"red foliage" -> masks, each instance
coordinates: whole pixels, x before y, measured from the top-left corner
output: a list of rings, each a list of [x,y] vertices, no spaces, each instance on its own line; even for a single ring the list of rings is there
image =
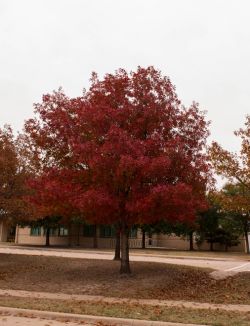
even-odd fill
[[[208,124],[205,120],[203,112],[199,111],[198,106],[195,102],[190,108],[186,108],[181,104],[169,79],[161,76],[160,72],[151,67],[145,69],[139,67],[137,71],[128,74],[123,70],[119,70],[113,75],[109,74],[101,81],[93,73],[91,89],[81,97],[71,99],[65,96],[61,90],[50,95],[45,95],[41,104],[35,104],[37,119],[32,119],[26,122],[26,131],[39,153],[44,172],[42,176],[31,181],[30,185],[35,191],[32,199],[35,204],[49,210],[68,216],[72,213],[81,214],[89,221],[104,223],[124,222],[128,226],[137,223],[155,222],[162,219],[181,220],[193,220],[197,211],[204,208],[204,196],[210,176],[209,167],[204,150],[208,133]]]

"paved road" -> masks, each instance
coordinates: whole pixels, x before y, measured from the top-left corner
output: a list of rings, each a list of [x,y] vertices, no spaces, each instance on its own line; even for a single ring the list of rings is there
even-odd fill
[[[250,261],[242,260],[236,258],[238,257],[218,259],[220,258],[198,258],[190,257],[186,256],[185,258],[176,257],[176,258],[171,257],[171,258],[162,255],[132,254],[130,256],[131,261],[154,262],[182,265],[198,267],[204,267],[213,269],[218,271],[227,272],[238,273],[236,272],[250,271]],[[65,249],[40,248],[32,247],[34,248],[22,247],[13,247],[4,246],[0,248],[0,253],[16,254],[29,255],[35,255],[52,256],[72,258],[91,259],[102,259],[109,260],[113,259],[113,253],[111,252],[80,250],[82,251],[70,249],[70,250]]]

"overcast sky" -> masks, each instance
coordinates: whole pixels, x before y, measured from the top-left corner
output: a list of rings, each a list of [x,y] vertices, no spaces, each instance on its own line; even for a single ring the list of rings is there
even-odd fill
[[[120,67],[133,71],[139,65],[144,66],[153,65],[161,70],[163,74],[168,75],[175,85],[180,98],[187,107],[194,100],[199,102],[201,108],[208,111],[208,119],[212,121],[210,138],[216,140],[229,150],[237,151],[239,143],[233,134],[234,130],[242,126],[246,115],[250,110],[250,0],[244,0],[96,0],[0,0],[0,126],[9,122],[17,131],[22,128],[23,120],[33,116],[33,103],[41,100],[42,94],[49,92],[61,86],[69,96],[81,95],[83,87],[87,87],[91,71],[95,71],[101,76],[107,72],[111,72]]]

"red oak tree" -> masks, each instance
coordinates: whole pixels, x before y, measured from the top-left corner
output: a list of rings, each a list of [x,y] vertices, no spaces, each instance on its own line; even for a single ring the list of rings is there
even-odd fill
[[[204,149],[208,132],[208,124],[195,102],[190,108],[186,108],[181,104],[169,79],[152,67],[144,68],[139,67],[137,71],[129,74],[121,69],[114,74],[108,74],[100,81],[95,73],[92,76],[90,89],[79,98],[69,98],[60,90],[52,94],[44,95],[42,103],[35,105],[37,117],[26,122],[26,133],[41,161],[42,169],[38,177],[32,180],[31,185],[35,191],[32,201],[46,209],[51,209],[68,217],[71,209],[88,221],[100,224],[114,224],[121,229],[121,273],[130,273],[128,237],[129,229],[134,224],[152,223],[163,220],[184,221],[194,219],[197,212],[205,207],[204,195],[210,176],[209,167]]]

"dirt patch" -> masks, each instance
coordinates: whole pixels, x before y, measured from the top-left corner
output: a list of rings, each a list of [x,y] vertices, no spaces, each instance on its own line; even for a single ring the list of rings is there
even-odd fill
[[[223,280],[213,280],[209,275],[209,271],[204,269],[156,263],[135,262],[131,263],[133,274],[128,277],[121,277],[118,272],[119,268],[119,262],[103,260],[74,259],[55,257],[34,256],[14,255],[0,254],[0,288],[5,289],[12,289],[32,291],[77,294],[102,295],[111,297],[171,300],[186,300],[217,303],[233,303],[250,304],[250,273],[241,273]]]

